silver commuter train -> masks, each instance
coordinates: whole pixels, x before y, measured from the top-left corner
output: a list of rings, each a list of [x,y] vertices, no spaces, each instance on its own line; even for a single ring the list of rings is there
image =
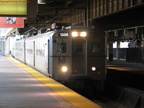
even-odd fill
[[[104,34],[96,32],[97,31],[88,30],[82,27],[77,27],[71,26],[66,29],[58,29],[52,30],[42,34],[39,34],[35,36],[27,38],[22,40],[16,41],[15,46],[14,57],[19,60],[29,65],[38,70],[44,74],[56,80],[63,81],[71,79],[80,78],[81,79],[87,78],[93,80],[98,80],[100,81],[105,80],[106,76],[106,40]]]

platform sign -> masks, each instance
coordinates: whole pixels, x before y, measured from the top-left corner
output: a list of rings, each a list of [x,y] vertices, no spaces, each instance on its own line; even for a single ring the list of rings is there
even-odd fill
[[[27,15],[27,3],[30,1],[26,0],[0,0],[0,15],[8,15],[6,16],[13,15]]]
[[[0,27],[10,27],[19,28],[23,28],[24,26],[24,18],[22,17],[0,17]]]

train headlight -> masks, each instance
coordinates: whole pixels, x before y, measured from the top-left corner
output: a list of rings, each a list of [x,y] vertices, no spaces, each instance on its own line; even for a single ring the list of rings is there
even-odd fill
[[[91,69],[93,72],[96,71],[96,67],[92,66],[94,67],[91,67]]]
[[[86,37],[87,36],[87,32],[80,32],[80,36],[82,37]]]
[[[74,32],[76,31],[72,32],[72,34],[70,34],[74,37],[77,37],[78,36],[78,32]]]
[[[61,70],[63,71],[61,72],[67,72],[68,70],[69,69],[65,66],[62,66]]]

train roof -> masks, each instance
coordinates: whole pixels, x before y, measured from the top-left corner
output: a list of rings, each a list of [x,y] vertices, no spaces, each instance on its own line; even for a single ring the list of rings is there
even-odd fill
[[[24,40],[32,40],[38,38],[49,38],[54,36],[54,34],[62,32],[62,33],[69,32],[72,30],[81,31],[85,30],[89,33],[87,34],[91,34],[88,36],[92,37],[97,36],[101,37],[105,36],[104,32],[100,32],[100,31],[93,29],[87,29],[87,27],[85,26],[73,26],[68,23],[64,24],[63,23],[61,24],[55,24],[57,23],[53,24],[51,28],[46,30],[45,29],[45,33],[40,33],[34,36],[28,37]]]
[[[77,29],[79,28],[75,29],[77,28],[73,29],[68,29],[60,30],[62,29],[58,30],[55,30],[49,31],[45,33],[39,34],[38,35],[27,38],[26,39],[26,40],[30,40],[40,38],[49,38],[55,36],[54,34],[60,33],[64,33],[69,32],[72,30],[87,30],[87,31],[89,35],[89,37],[105,37],[105,33],[103,32],[98,31],[94,30],[90,30],[85,28]]]

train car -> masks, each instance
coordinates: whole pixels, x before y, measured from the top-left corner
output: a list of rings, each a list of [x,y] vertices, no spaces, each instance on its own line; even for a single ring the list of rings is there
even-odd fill
[[[15,42],[14,52],[13,50],[13,55],[12,56],[19,60],[23,62],[25,62],[25,47],[24,43],[25,45],[25,40],[20,40],[18,41]]]
[[[15,50],[17,50],[16,53],[19,53],[18,48],[23,47],[25,51],[21,52],[23,57],[24,57],[23,62],[35,68],[44,74],[56,80],[61,81],[65,81],[71,79],[85,79],[98,80],[100,81],[105,80],[106,76],[106,40],[104,34],[100,32],[101,33],[91,30],[89,30],[84,27],[82,27],[70,26],[64,29],[62,28],[60,29],[57,24],[54,29],[45,33],[36,35],[36,36],[31,37],[27,38],[23,42],[21,41],[24,46],[19,46],[17,45],[18,41],[16,43]],[[16,57],[20,54],[15,54],[16,58],[19,59],[19,57]]]

